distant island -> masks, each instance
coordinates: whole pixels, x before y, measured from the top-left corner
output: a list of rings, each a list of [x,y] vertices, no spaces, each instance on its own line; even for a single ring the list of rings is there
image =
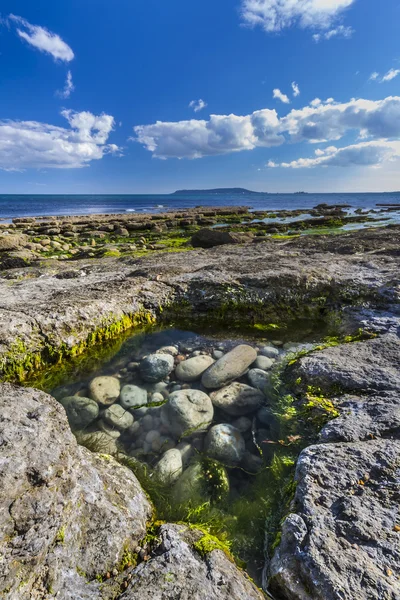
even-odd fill
[[[216,188],[217,189],[182,190],[178,190],[171,194],[175,196],[206,194],[214,195],[219,194],[228,194],[245,195],[264,195],[269,192],[259,192],[248,190],[244,188]]]

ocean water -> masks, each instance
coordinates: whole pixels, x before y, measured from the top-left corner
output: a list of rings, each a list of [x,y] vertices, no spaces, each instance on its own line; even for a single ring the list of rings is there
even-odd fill
[[[203,193],[175,195],[23,195],[0,195],[0,219],[9,220],[17,217],[32,216],[50,216],[104,214],[132,212],[162,212],[168,210],[186,209],[201,206],[245,205],[254,210],[280,210],[309,209],[321,203],[333,204],[347,204],[355,209],[360,208],[371,209],[376,208],[379,203],[400,204],[400,192],[379,194],[259,194],[223,192],[224,193]]]

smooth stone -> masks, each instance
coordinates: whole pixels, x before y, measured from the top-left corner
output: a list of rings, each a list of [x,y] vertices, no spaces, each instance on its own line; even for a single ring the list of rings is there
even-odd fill
[[[181,442],[176,446],[177,450],[179,450],[181,454],[183,467],[186,468],[189,464],[193,456],[195,451],[192,445],[186,442]]]
[[[259,355],[256,360],[254,364],[254,368],[261,369],[265,371],[268,371],[273,366],[274,362],[274,360],[265,356],[261,355]]]
[[[213,358],[209,356],[205,355],[199,355],[184,361],[180,362],[176,368],[175,373],[176,377],[181,381],[186,382],[191,382],[195,381],[201,377],[205,370],[211,366],[215,362]]]
[[[261,391],[264,391],[270,380],[269,374],[265,371],[261,369],[255,368],[250,370],[247,374],[248,379],[251,385],[255,388]]]
[[[232,421],[232,426],[239,430],[241,433],[245,433],[245,432],[250,430],[252,426],[252,420],[244,416],[237,419],[233,422]]]
[[[88,433],[85,429],[82,431],[76,431],[74,434],[76,438],[78,443],[84,446],[88,446],[92,451],[97,452],[104,454],[115,455],[118,453],[118,448],[116,444],[116,438],[114,438],[104,431],[97,431]]]
[[[238,345],[231,351],[226,354],[210,367],[203,375],[201,381],[205,388],[210,389],[215,389],[220,388],[243,375],[254,361],[256,360],[257,356],[255,349],[247,345]]]
[[[211,398],[213,405],[223,410],[228,414],[234,416],[242,416],[250,413],[258,409],[261,404],[265,401],[265,396],[258,390],[250,386],[236,382],[235,382],[211,394]]]
[[[109,376],[100,376],[95,378],[91,381],[89,386],[91,397],[99,403],[106,406],[114,403],[118,398],[120,394],[120,382],[117,378]]]
[[[241,462],[241,467],[246,471],[250,473],[257,473],[262,470],[264,466],[264,462],[262,458],[246,450]]]
[[[227,424],[219,424],[212,427],[207,434],[205,441],[205,451],[208,456],[217,460],[228,466],[235,466],[239,464],[243,458],[245,453],[245,442],[240,432],[231,425]]]
[[[182,473],[183,470],[181,452],[177,449],[170,449],[165,452],[160,460],[155,467],[155,472],[160,480],[163,484],[167,484],[176,482]]]
[[[166,346],[161,348],[157,351],[157,355],[158,353],[165,354],[169,354],[174,357],[178,355],[179,351],[177,347],[175,346]]]
[[[128,428],[133,424],[134,420],[134,416],[119,404],[113,404],[104,411],[103,415],[103,419],[109,424],[113,426],[122,431]]]
[[[127,430],[127,433],[131,434],[129,435],[135,436],[138,432],[140,430],[141,426],[139,421],[135,421]]]
[[[183,504],[192,501],[195,506],[202,504],[208,499],[204,497],[204,481],[203,470],[200,463],[196,462],[185,469],[175,485],[173,489],[173,497],[176,503]]]
[[[152,354],[143,359],[140,364],[140,374],[144,381],[151,383],[159,382],[169,375],[172,371],[174,367],[174,358],[169,354],[163,354]]]
[[[151,430],[146,434],[145,441],[151,444],[156,440],[160,438],[160,434],[159,431],[155,430]]]
[[[224,356],[224,352],[220,350],[213,350],[212,355],[215,360],[217,360],[223,357]]]
[[[279,355],[279,350],[276,348],[267,345],[267,346],[262,347],[260,350],[260,354],[268,358],[274,359],[278,357]]]
[[[188,389],[190,390],[182,390],[171,394],[167,407],[167,415],[171,431],[176,437],[195,432],[203,432],[207,430],[213,419],[214,413],[214,409],[210,397],[203,392],[196,390]]]
[[[152,394],[151,398],[151,402],[157,403],[159,402],[163,402],[165,399],[163,395],[161,393],[157,392],[153,394]]]
[[[77,396],[69,396],[71,397],[66,397],[60,400],[60,402],[65,409],[71,429],[84,429],[98,417],[99,413],[99,407],[96,401],[88,398]]]
[[[120,402],[122,406],[126,409],[135,409],[143,406],[147,404],[147,392],[146,390],[135,385],[128,384],[128,385],[123,386],[120,396]]]
[[[152,416],[147,414],[142,418],[140,423],[145,431],[150,431],[152,428],[153,430],[153,418]]]
[[[264,406],[259,409],[257,413],[257,417],[260,422],[265,425],[269,425],[274,418],[273,414],[272,414],[270,409]]]
[[[105,433],[114,439],[118,439],[121,435],[121,431],[120,431],[103,420],[98,420],[97,425],[101,431]]]
[[[168,384],[164,381],[161,381],[156,383],[150,384],[144,384],[142,387],[151,395],[158,393],[164,394],[167,393]]]

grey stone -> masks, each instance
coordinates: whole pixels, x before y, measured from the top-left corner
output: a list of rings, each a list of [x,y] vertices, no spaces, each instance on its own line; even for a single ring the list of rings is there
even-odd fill
[[[279,355],[279,350],[272,346],[267,346],[269,345],[265,346],[260,349],[260,353],[261,355],[271,359],[276,359]]]
[[[215,349],[214,351],[213,349],[212,355],[215,360],[217,360],[223,357],[224,356],[224,352],[220,350]]]
[[[135,385],[128,384],[123,386],[121,390],[120,398],[120,402],[122,406],[126,409],[135,409],[146,405],[148,400],[147,395],[147,390]]]
[[[157,351],[157,353],[165,354],[169,354],[174,357],[178,355],[178,348],[175,346],[164,346]]]
[[[220,388],[243,375],[254,361],[257,357],[257,353],[251,346],[245,345],[238,345],[231,351],[226,354],[221,358],[204,373],[201,381],[205,388],[210,389],[215,389]]]
[[[96,424],[100,430],[115,440],[119,438],[121,435],[121,431],[118,429],[113,425],[108,422],[107,422],[102,419],[100,419]]]
[[[211,398],[213,405],[223,410],[228,414],[234,416],[242,416],[251,413],[258,409],[265,400],[265,396],[259,390],[247,385],[236,382],[211,394]]]
[[[266,356],[260,355],[259,355],[255,361],[253,367],[259,369],[263,369],[261,370],[267,371],[271,369],[274,363],[273,359]]]
[[[253,368],[248,371],[247,376],[250,383],[253,387],[263,392],[267,387],[270,380],[269,374],[265,371],[261,369],[257,368]]]
[[[140,374],[144,381],[151,383],[159,382],[170,374],[174,367],[174,358],[169,354],[151,354],[142,360],[140,364]]]
[[[99,414],[99,407],[96,401],[91,399],[78,396],[63,397],[60,402],[66,411],[69,423],[73,430],[85,428],[97,418]]]
[[[112,571],[121,561],[125,551],[134,551],[134,547],[146,532],[146,522],[151,518],[151,507],[133,473],[109,457],[91,453],[85,448],[79,446],[70,430],[64,408],[50,396],[36,390],[1,384],[0,389],[0,464],[1,563],[0,578],[0,596],[6,600],[30,600],[37,598],[102,600],[101,586],[96,579],[97,574]]]
[[[264,467],[264,462],[260,455],[253,454],[253,453],[246,450],[241,462],[241,467],[246,471],[250,473],[257,473],[261,471]]]
[[[120,394],[120,382],[117,378],[109,376],[100,376],[95,378],[91,381],[89,386],[91,397],[95,400],[100,404],[105,405],[109,405],[114,403],[118,398]]]
[[[209,356],[204,355],[200,355],[181,362],[176,366],[175,374],[178,380],[185,382],[193,382],[199,379],[206,369],[210,367],[215,362],[213,358]]]
[[[245,432],[250,430],[252,426],[252,420],[244,416],[239,418],[232,422],[232,426],[239,430],[241,433],[245,433]]]
[[[182,390],[172,393],[168,402],[165,406],[166,410],[167,422],[171,431],[178,437],[191,434],[195,432],[202,432],[207,430],[212,421],[214,413],[214,409],[210,397],[203,392],[196,390],[189,389],[187,390]],[[165,422],[165,416],[163,422]]]
[[[253,238],[252,234],[235,232],[223,231],[216,229],[201,229],[194,234],[191,239],[191,242],[194,247],[208,248],[228,244],[239,244],[251,242]]]
[[[177,450],[179,450],[181,454],[182,460],[183,468],[186,468],[189,464],[195,452],[193,446],[187,442],[183,441],[184,442],[180,442],[177,446]]]
[[[131,413],[126,410],[119,404],[113,404],[105,410],[103,414],[103,418],[107,423],[121,431],[126,429],[130,427],[134,422],[134,418]]]
[[[221,462],[227,466],[237,466],[243,458],[245,453],[245,442],[240,432],[232,426],[228,424],[219,424],[212,427],[207,434],[205,441],[205,448],[207,455]]]
[[[182,473],[182,457],[180,451],[177,449],[170,449],[165,452],[155,467],[155,471],[160,481],[164,484],[170,484],[175,482],[179,478]]]

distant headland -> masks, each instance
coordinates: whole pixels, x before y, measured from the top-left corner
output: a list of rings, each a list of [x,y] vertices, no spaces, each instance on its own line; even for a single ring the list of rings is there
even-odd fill
[[[185,196],[189,195],[208,194],[212,195],[221,194],[231,194],[240,195],[244,194],[259,195],[264,195],[269,192],[259,192],[253,191],[243,188],[214,188],[216,189],[181,190],[177,190],[170,195],[185,195]]]

